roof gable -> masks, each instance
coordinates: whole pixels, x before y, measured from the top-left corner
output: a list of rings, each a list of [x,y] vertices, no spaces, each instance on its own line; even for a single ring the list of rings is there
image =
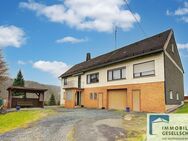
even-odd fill
[[[176,43],[175,38],[173,33],[170,39],[167,47],[166,50],[170,56],[183,71],[183,67],[179,53]],[[174,46],[174,52],[172,52],[172,43]]]

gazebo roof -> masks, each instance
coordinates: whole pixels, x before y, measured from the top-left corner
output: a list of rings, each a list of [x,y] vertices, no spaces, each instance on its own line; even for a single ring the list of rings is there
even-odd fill
[[[7,88],[8,91],[21,92],[35,93],[38,93],[43,92],[43,93],[49,89],[34,88],[28,87],[11,86]]]

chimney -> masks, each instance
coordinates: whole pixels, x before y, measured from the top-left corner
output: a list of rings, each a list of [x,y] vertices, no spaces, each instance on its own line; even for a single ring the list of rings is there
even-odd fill
[[[87,53],[86,57],[86,61],[89,61],[91,58],[91,54],[89,53]]]

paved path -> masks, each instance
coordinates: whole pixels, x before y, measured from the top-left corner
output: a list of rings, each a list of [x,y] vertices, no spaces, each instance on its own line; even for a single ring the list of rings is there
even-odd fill
[[[126,134],[125,131],[122,126],[122,122],[124,113],[122,112],[102,110],[86,109],[74,109],[70,110],[58,108],[58,110],[57,108],[58,114],[45,118],[42,120],[33,124],[32,124],[27,128],[25,128],[17,129],[11,132],[5,133],[7,134],[0,135],[0,141],[113,141],[116,139],[121,138],[125,138]]]

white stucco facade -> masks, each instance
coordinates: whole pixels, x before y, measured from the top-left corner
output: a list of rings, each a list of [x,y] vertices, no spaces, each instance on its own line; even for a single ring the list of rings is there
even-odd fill
[[[133,59],[130,61],[126,61],[112,65],[90,71],[87,72],[81,75],[81,82],[82,88],[86,88],[99,87],[115,85],[135,84],[141,83],[158,82],[164,81],[164,54],[162,53],[158,54],[157,54],[139,58]],[[148,61],[154,61],[155,63],[155,74],[154,76],[150,76],[137,78],[133,78],[133,65],[136,64],[146,62]],[[126,67],[126,79],[119,80],[113,81],[108,81],[107,78],[107,71],[112,69],[119,68],[121,67]],[[88,74],[92,74],[93,73],[99,73],[99,82],[97,83],[89,84],[88,85],[86,81],[87,77]],[[71,76],[67,78],[68,85],[64,87],[77,86],[78,84],[78,76]],[[63,79],[62,81],[62,89],[64,88]]]

